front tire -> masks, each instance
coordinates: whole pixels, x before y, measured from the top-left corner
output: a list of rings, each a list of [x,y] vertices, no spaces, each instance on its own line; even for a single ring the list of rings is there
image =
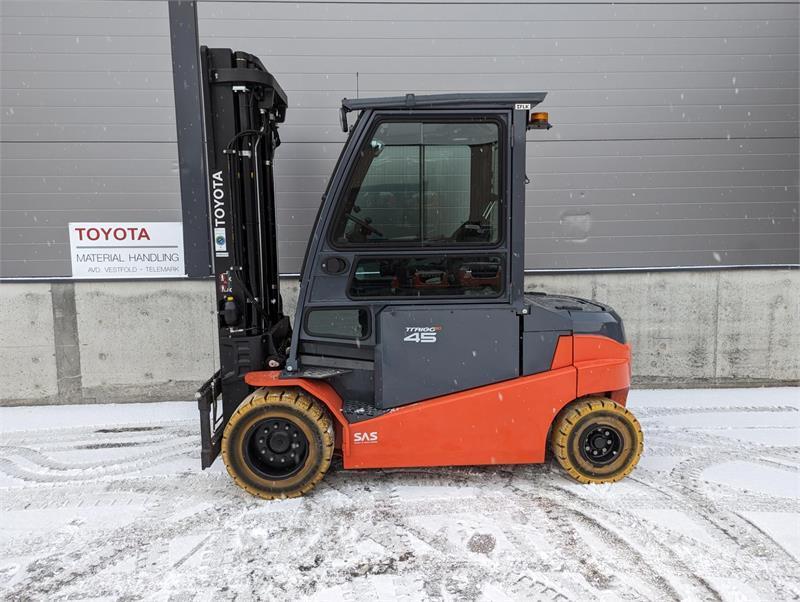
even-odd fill
[[[334,447],[334,431],[332,422],[325,408],[317,401],[299,389],[262,389],[257,390],[246,398],[233,414],[224,431],[221,449],[226,468],[236,484],[253,495],[265,499],[298,497],[310,491],[323,477],[330,465]]]
[[[619,481],[630,473],[638,463],[643,450],[643,433],[638,421],[628,409],[608,399],[595,397],[578,400],[565,407],[555,421],[551,434],[551,447],[556,460],[568,474],[581,483],[607,483]]]

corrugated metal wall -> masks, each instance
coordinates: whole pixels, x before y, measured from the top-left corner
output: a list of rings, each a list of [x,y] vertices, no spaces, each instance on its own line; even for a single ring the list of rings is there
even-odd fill
[[[67,223],[71,221],[181,221],[181,215],[167,3],[155,2],[49,2],[1,0],[0,5],[0,117],[0,277],[36,277],[71,276]]]
[[[336,113],[341,97],[453,91],[545,90],[554,130],[530,133],[526,264],[529,269],[785,264],[798,262],[798,4],[781,3],[553,3],[532,5],[485,3],[334,3],[202,2],[199,8],[201,42],[249,51],[260,56],[287,90],[291,104],[276,167],[283,272],[297,271],[321,193],[343,142]],[[77,215],[122,220],[180,219],[167,13],[165,4],[152,2],[3,2],[2,7],[2,208],[0,230],[0,276],[9,277],[69,275],[66,223]]]

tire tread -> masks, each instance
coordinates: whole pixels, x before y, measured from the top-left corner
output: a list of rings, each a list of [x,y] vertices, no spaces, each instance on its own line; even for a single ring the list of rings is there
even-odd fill
[[[630,410],[607,398],[595,397],[590,397],[574,401],[565,408],[556,419],[551,436],[551,449],[557,461],[561,466],[572,478],[581,483],[612,483],[621,480],[633,471],[643,452],[643,433],[640,424]],[[638,445],[632,461],[627,464],[624,469],[611,475],[603,477],[595,477],[587,476],[572,464],[569,459],[568,448],[572,431],[579,420],[587,415],[600,410],[609,411],[624,418],[633,425],[637,433]]]
[[[332,419],[318,401],[303,391],[295,388],[275,389],[260,388],[249,395],[234,412],[224,432],[222,442],[222,455],[227,470],[235,484],[252,495],[267,500],[299,497],[311,491],[322,479],[330,466],[335,445],[335,437]],[[241,478],[232,465],[228,456],[228,441],[234,425],[252,411],[260,407],[270,407],[280,406],[292,408],[304,414],[316,424],[322,437],[322,454],[320,464],[312,478],[296,489],[288,492],[273,493],[254,487]]]

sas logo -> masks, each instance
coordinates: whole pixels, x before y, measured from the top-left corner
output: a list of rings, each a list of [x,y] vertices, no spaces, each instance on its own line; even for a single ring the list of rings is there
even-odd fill
[[[442,326],[433,326],[431,327],[406,327],[404,339],[405,342],[424,343],[436,343],[438,334],[442,330]]]
[[[374,431],[372,432],[358,432],[354,433],[354,444],[378,443],[378,433]]]

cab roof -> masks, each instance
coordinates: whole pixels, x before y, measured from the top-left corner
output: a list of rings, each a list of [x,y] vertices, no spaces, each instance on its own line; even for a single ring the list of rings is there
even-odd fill
[[[513,109],[518,104],[529,104],[531,109],[543,101],[547,92],[499,92],[497,93],[463,93],[424,95],[407,94],[403,96],[354,99],[343,98],[342,103],[342,110],[347,112],[369,109],[419,109],[508,108]]]

